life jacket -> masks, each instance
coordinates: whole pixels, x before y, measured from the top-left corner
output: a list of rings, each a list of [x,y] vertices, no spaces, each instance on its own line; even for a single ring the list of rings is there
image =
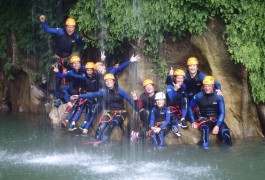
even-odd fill
[[[71,35],[69,36],[64,28],[64,34],[60,35],[56,35],[56,40],[55,38],[56,43],[55,52],[59,57],[63,58],[71,56],[72,52],[75,42],[76,36],[75,32]]]
[[[156,124],[158,122],[162,122],[166,120],[166,112],[167,108],[165,107],[159,108],[161,107],[155,106],[153,110],[154,110],[155,120]]]
[[[99,90],[99,76],[95,74],[94,74],[90,77],[86,75],[85,84],[85,91],[88,92],[95,92]]]
[[[107,93],[104,94],[102,98],[103,104],[103,108],[109,110],[122,110],[126,108],[124,108],[124,104],[123,97],[118,93],[119,94],[115,94],[115,91],[112,89],[107,89]]]
[[[188,75],[185,78],[184,83],[185,83],[187,87],[186,92],[187,92],[189,97],[190,97],[190,99],[196,94],[201,91],[202,85],[202,83],[200,79],[199,80],[199,75],[200,71],[196,71],[198,72],[196,73],[195,77],[191,78],[189,73],[185,73]]]
[[[151,97],[146,94],[147,93],[142,93],[139,98],[139,103],[138,103],[140,107],[138,108],[141,108],[151,111],[152,109],[155,105],[155,94],[158,92],[156,91],[155,91],[153,96],[151,96]]]
[[[217,117],[219,115],[218,100],[215,94],[213,93],[209,94],[205,94],[205,92],[202,97],[200,99],[198,103],[198,104],[200,111],[200,116],[205,117]]]
[[[83,79],[77,78],[71,76],[70,78],[71,78],[69,86],[70,86],[70,91],[73,92],[69,94],[71,94],[75,93],[73,94],[85,93],[85,81]],[[72,71],[78,75],[82,75],[84,72],[80,69],[77,71],[76,71],[73,69]],[[78,91],[81,89],[81,92]]]
[[[168,97],[167,98],[167,106],[181,106],[181,102],[183,97],[185,97],[185,92],[183,88],[184,87],[180,87],[177,91],[177,96],[174,96],[174,98],[172,102],[171,103]]]

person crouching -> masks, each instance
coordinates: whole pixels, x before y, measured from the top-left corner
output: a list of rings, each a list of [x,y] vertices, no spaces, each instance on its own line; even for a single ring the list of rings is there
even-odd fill
[[[170,115],[170,111],[166,106],[166,97],[164,93],[162,92],[157,92],[155,96],[156,105],[155,106],[152,110],[151,113],[150,125],[152,132],[151,136],[153,140],[155,146],[160,148],[166,146],[164,140],[165,135],[169,132]]]

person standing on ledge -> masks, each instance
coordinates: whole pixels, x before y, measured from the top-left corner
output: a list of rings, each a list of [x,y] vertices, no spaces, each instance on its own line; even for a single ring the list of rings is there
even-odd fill
[[[46,17],[42,14],[39,18],[42,24],[42,29],[47,33],[55,35],[55,39],[56,43],[55,48],[55,54],[53,57],[53,67],[58,67],[60,73],[65,72],[71,68],[70,63],[70,57],[71,57],[74,45],[76,44],[80,47],[82,47],[83,43],[82,39],[79,35],[75,29],[76,25],[76,21],[72,18],[68,18],[66,21],[65,25],[66,25],[65,29],[61,28],[50,28],[46,22]],[[55,93],[55,96],[57,100],[53,103],[57,108],[60,104],[60,97],[61,99],[60,90],[60,85],[62,84],[66,84],[66,79],[60,80],[51,70],[51,76],[53,80],[53,85]]]

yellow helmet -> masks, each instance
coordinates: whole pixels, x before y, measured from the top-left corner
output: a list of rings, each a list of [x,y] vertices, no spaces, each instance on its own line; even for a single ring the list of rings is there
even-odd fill
[[[71,18],[68,18],[66,21],[66,26],[76,26],[76,22],[75,19]]]
[[[205,76],[203,80],[203,84],[206,85],[214,85],[214,78],[211,76]]]
[[[80,62],[80,57],[78,56],[72,56],[70,60],[70,63],[79,62]]]
[[[115,80],[115,78],[113,74],[109,73],[104,75],[104,80],[109,79]]]
[[[147,84],[151,84],[154,85],[154,83],[151,79],[147,79],[143,81],[143,86],[144,88]]]
[[[198,64],[198,59],[195,57],[191,57],[187,60],[187,64],[188,66],[193,65],[198,65],[199,63]]]
[[[94,69],[94,63],[92,62],[87,62],[85,66],[86,69]]]
[[[181,69],[176,69],[174,72],[174,76],[185,76],[185,72]]]
[[[98,66],[103,66],[103,63],[101,62],[97,62],[94,66],[95,71],[96,70]]]

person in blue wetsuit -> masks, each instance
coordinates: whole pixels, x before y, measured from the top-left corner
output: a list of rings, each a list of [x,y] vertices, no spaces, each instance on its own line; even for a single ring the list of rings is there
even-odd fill
[[[193,98],[190,103],[189,110],[191,120],[193,129],[194,128],[198,128],[201,132],[201,138],[202,146],[204,147],[208,147],[210,143],[209,140],[209,134],[211,130],[213,134],[218,135],[218,137],[222,138],[225,143],[231,146],[232,142],[230,132],[227,126],[224,122],[225,117],[226,113],[225,109],[225,105],[224,101],[223,96],[217,95],[217,93],[214,89],[214,78],[211,76],[205,76],[203,80],[203,91],[196,94]],[[197,104],[199,106],[200,116],[196,121],[195,119],[193,109]]]
[[[114,75],[115,76],[115,80],[118,85],[117,74],[123,70],[127,67],[128,67],[130,63],[134,62],[138,62],[140,59],[140,58],[137,54],[136,56],[132,55],[130,59],[131,60],[125,61],[125,62],[121,64],[117,67],[106,68],[104,62],[100,62],[95,63],[95,67],[94,68],[99,75],[100,73],[100,88],[104,87],[105,85],[104,80],[104,76],[105,74],[110,73]],[[103,58],[104,56],[102,55],[101,57],[102,61],[104,61],[105,58]]]
[[[166,106],[166,95],[162,92],[158,92],[155,96],[156,104],[152,110],[151,112],[150,127],[152,131],[151,133],[151,137],[153,141],[155,146],[161,148],[159,147],[164,147],[166,146],[164,140],[164,138],[169,131],[170,119],[170,111]]]
[[[193,97],[194,95],[201,91],[202,87],[202,82],[206,74],[203,73],[198,70],[198,65],[199,63],[197,58],[195,57],[189,57],[187,61],[188,70],[185,73],[184,84],[186,84],[186,91],[188,98],[189,102]],[[167,76],[166,84],[169,85],[173,85],[173,69],[171,69],[169,73],[169,76]],[[215,89],[219,92],[217,93],[221,95],[221,85],[216,80],[214,85],[215,87]]]
[[[50,28],[46,22],[46,17],[42,14],[39,18],[42,23],[42,29],[47,33],[55,35],[55,39],[56,43],[55,48],[55,54],[53,58],[53,62],[54,66],[59,68],[59,72],[67,71],[71,68],[69,64],[69,60],[73,50],[74,45],[76,44],[80,47],[82,47],[83,43],[82,39],[79,35],[75,29],[76,23],[75,19],[71,18],[66,19],[66,27],[65,29],[61,28]],[[64,78],[62,81],[53,74],[53,71],[51,71],[51,76],[53,76],[53,80],[55,93],[56,98],[59,99],[61,98],[60,93],[60,85],[66,83]],[[56,106],[60,105],[58,99],[55,104]]]
[[[85,85],[83,80],[79,78],[75,77],[78,76],[82,77],[85,76],[85,72],[86,71],[82,70],[80,61],[81,61],[79,56],[72,56],[70,60],[70,61],[72,68],[72,69],[64,73],[60,73],[58,67],[54,68],[54,72],[56,73],[58,78],[62,79],[67,78],[69,79],[69,83],[64,85],[61,85],[60,87],[61,95],[63,99],[68,105],[66,109],[65,114],[69,113],[71,109],[73,106],[72,102],[70,100],[70,96],[75,94],[79,94],[81,92],[79,91],[84,91]]]
[[[126,117],[126,111],[124,107],[124,99],[126,99],[135,110],[135,107],[134,102],[126,92],[121,88],[117,86],[115,82],[115,78],[113,74],[107,73],[109,74],[105,74],[104,79],[106,86],[106,87],[97,92],[89,94],[87,94],[75,95],[71,97],[72,99],[83,98],[91,98],[102,97],[102,101],[101,103],[103,107],[104,112],[100,118],[98,127],[96,131],[95,138],[93,138],[93,141],[103,142],[108,140],[110,136],[113,129],[118,126],[121,126]]]
[[[148,132],[150,129],[150,120],[151,112],[153,108],[155,105],[155,95],[157,92],[154,88],[154,84],[153,80],[149,79],[145,79],[143,82],[144,91],[140,96],[138,100],[138,98],[135,91],[134,91],[131,93],[134,100],[137,105],[137,111],[138,111],[140,116],[140,120],[143,122],[143,126],[141,130],[139,132],[133,131],[131,133],[131,140],[136,142],[139,139],[137,138],[149,139],[150,135]]]
[[[82,127],[79,128],[83,130],[83,134],[84,136],[92,125],[96,114],[94,113],[93,112],[97,103],[96,99],[95,98],[91,98],[89,99],[85,99],[83,100],[79,99],[75,104],[72,111],[69,113],[74,115],[72,119],[73,120],[68,130],[72,131],[76,129],[76,123],[80,118],[83,111],[85,108],[85,114],[84,121],[81,126]],[[83,84],[84,84],[84,88],[82,92],[88,94],[99,91],[99,75],[94,73],[94,63],[92,62],[87,62],[85,66],[86,72],[85,76],[82,76]]]
[[[176,69],[174,72],[174,76],[173,85],[167,85],[166,89],[167,101],[167,105],[170,110],[171,114],[171,127],[172,131],[177,137],[181,136],[180,132],[178,130],[178,125],[185,129],[185,128],[189,128],[185,119],[187,114],[187,98],[185,92],[186,87],[184,83],[183,83],[185,75],[185,72],[181,69]]]

